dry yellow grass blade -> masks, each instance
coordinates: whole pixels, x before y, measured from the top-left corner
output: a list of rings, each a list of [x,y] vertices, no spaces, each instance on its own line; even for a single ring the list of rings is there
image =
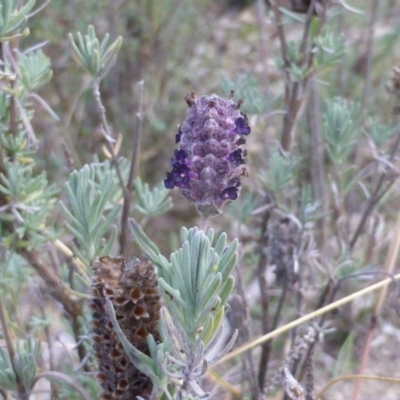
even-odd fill
[[[366,294],[387,286],[394,281],[388,278],[354,293],[317,310],[293,321],[261,337],[246,344],[233,351],[217,362],[213,367],[229,360],[269,340],[302,324],[354,300]],[[395,280],[400,280],[400,273],[394,276]]]

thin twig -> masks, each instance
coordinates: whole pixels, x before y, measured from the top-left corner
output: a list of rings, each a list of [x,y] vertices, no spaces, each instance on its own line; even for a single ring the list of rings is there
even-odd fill
[[[79,316],[83,315],[82,305],[80,300],[72,290],[65,286],[59,276],[55,272],[53,268],[45,261],[41,252],[33,250],[30,251],[26,250],[20,250],[20,255],[22,255],[39,274],[46,283],[50,294],[63,305],[67,312]]]
[[[316,0],[312,0],[310,3],[306,16],[306,22],[304,27],[302,41],[300,47],[300,54],[304,54],[304,58],[308,54],[306,53],[308,40],[311,23],[311,20],[314,12]]]
[[[38,102],[56,122],[60,122],[60,118],[58,116],[55,112],[50,106],[42,97],[35,93],[29,93],[27,97],[28,98],[30,98]]]
[[[304,90],[306,86],[307,77],[303,82],[294,82],[292,89],[292,94],[287,113],[284,118],[284,125],[281,142],[283,149],[287,152],[290,148],[290,138],[293,127],[298,113],[301,107],[301,98],[298,97],[304,97]],[[303,65],[308,65],[310,57],[310,52],[306,53],[310,27],[311,25],[311,20],[315,7],[316,0],[312,0],[309,6],[306,17],[306,21],[304,27],[303,34],[300,46],[300,54],[304,55],[303,61]],[[298,95],[298,90],[303,96]]]
[[[327,304],[331,304],[336,296],[341,286],[344,281],[358,277],[369,275],[380,275],[387,276],[391,279],[393,284],[399,288],[399,283],[393,276],[393,275],[386,272],[374,270],[372,271],[356,273],[346,276],[342,278],[332,287],[334,282],[331,279],[325,287],[324,291],[321,296],[317,306],[315,309],[316,310],[320,309],[326,301]],[[306,371],[305,369],[314,347],[316,343],[313,343],[308,350],[305,359],[298,377],[299,381],[302,381],[304,374]],[[323,314],[319,320],[318,323],[319,326],[323,326],[326,320],[327,314]]]
[[[37,143],[37,141],[35,133],[31,123],[26,113],[25,109],[20,102],[17,97],[15,97],[14,102],[15,105],[18,110],[25,129],[26,131],[27,140],[28,144],[27,146],[28,148],[36,143]]]
[[[138,84],[139,90],[139,104],[138,111],[136,114],[136,127],[133,140],[132,158],[131,160],[130,171],[127,184],[123,189],[124,195],[124,200],[121,218],[121,231],[119,241],[121,254],[125,254],[128,235],[128,222],[132,198],[132,192],[134,180],[138,174],[139,169],[140,153],[142,133],[143,119],[144,97],[144,81],[140,81]]]
[[[271,205],[272,201],[268,195],[266,204],[269,205],[264,214],[261,224],[261,230],[258,242],[259,249],[261,253],[258,263],[257,270],[257,275],[260,288],[261,305],[262,315],[262,333],[266,334],[270,332],[269,303],[267,279],[265,275],[267,263],[267,257],[266,248],[268,244],[267,228],[271,214]],[[263,345],[260,359],[259,368],[258,380],[261,391],[262,390],[267,372],[271,348],[271,344],[268,342]]]
[[[312,75],[312,64],[315,54],[315,53],[311,47],[306,54],[306,49],[309,38],[309,30],[310,32],[312,13],[314,8],[312,7],[315,1],[310,3],[307,15],[306,23],[304,27],[303,35],[301,44],[301,48],[305,54],[303,61],[302,66],[307,66],[308,70],[308,75],[300,82],[294,82],[292,87],[289,91],[290,95],[286,96],[287,112],[284,117],[281,138],[281,144],[284,151],[289,151],[291,147],[291,135],[306,97],[305,93],[310,79]],[[320,21],[316,35],[320,35],[326,20],[326,14],[329,2],[328,1],[324,3],[323,10],[320,17]],[[286,85],[288,88],[289,79]]]
[[[372,210],[375,205],[386,191],[388,189],[384,189],[382,194],[380,192],[381,186],[382,186],[386,177],[387,173],[385,170],[380,176],[377,183],[375,188],[368,200],[365,208],[363,212],[359,223],[349,243],[350,250],[352,250],[359,237],[366,222]],[[400,132],[399,132],[391,148],[391,151],[389,157],[389,161],[393,160],[399,146],[400,142]]]
[[[249,306],[243,282],[242,271],[240,267],[235,269],[236,275],[236,290],[238,294],[239,301],[238,308],[235,312],[239,314],[236,318],[238,323],[237,326],[240,337],[240,343],[246,343],[252,336],[251,324],[249,310]],[[244,358],[242,363],[244,375],[249,377],[250,389],[251,395],[253,400],[259,399],[260,395],[260,388],[258,384],[256,371],[255,368],[255,363],[252,352],[248,352],[247,357]],[[239,238],[240,243],[242,241],[241,232],[241,227],[244,222],[243,207],[239,207],[240,215],[238,215],[238,221],[241,221],[237,226],[235,237]]]
[[[326,205],[329,201],[325,201],[326,191],[326,177],[324,161],[324,144],[322,134],[321,111],[320,99],[317,92],[316,83],[313,78],[310,83],[310,100],[308,109],[310,130],[310,148],[309,150],[311,162],[311,172],[312,186],[315,196],[322,207],[321,211],[323,215],[326,213]],[[325,220],[324,218],[319,218],[316,223],[317,228],[319,233],[316,239],[321,247],[324,243],[325,229],[324,225]]]
[[[370,318],[370,322],[367,337],[364,348],[359,373],[362,375],[368,363],[371,344],[380,313],[387,295],[387,287],[383,287],[377,301],[375,309]],[[385,264],[385,273],[391,275],[395,269],[400,247],[400,214],[399,212],[397,219],[396,227],[394,233],[394,240],[391,242]],[[353,400],[358,400],[360,394],[362,381],[358,380],[356,383],[353,394]]]
[[[31,18],[42,11],[51,1],[52,0],[47,0],[42,4],[34,11],[28,15],[28,18]]]
[[[3,400],[7,400],[8,398],[7,393],[4,389],[0,387],[0,394],[3,398]]]
[[[133,140],[132,159],[131,161],[130,172],[127,185],[127,190],[131,191],[133,187],[133,182],[137,175],[138,174],[140,157],[139,159],[141,144],[142,132],[143,120],[144,98],[144,81],[138,82],[139,94],[139,102],[138,111],[136,115],[136,127],[135,134]]]
[[[268,37],[265,22],[266,9],[264,0],[257,0],[256,4],[257,8],[257,17],[260,33],[260,54],[261,62],[263,66],[263,75],[264,85],[267,89],[268,92],[270,83],[268,67]]]
[[[111,130],[109,127],[106,116],[106,110],[102,102],[101,97],[100,88],[98,80],[93,81],[93,91],[94,97],[100,116],[103,129],[102,132],[105,139],[105,144],[107,149],[111,155],[113,163],[116,169],[116,171],[121,187],[124,188],[125,186],[118,160],[113,147],[111,143],[115,142],[115,139],[113,139]]]
[[[288,48],[281,18],[281,14],[278,6],[276,0],[272,0],[270,1],[274,15],[277,32],[280,43],[280,48],[284,65],[285,83],[286,81],[285,90],[285,95],[286,101],[288,98],[288,85],[290,81],[289,70],[290,66],[290,62],[288,56]]]
[[[272,325],[271,326],[271,331],[275,330],[277,328],[282,310],[286,299],[287,291],[288,287],[288,283],[289,282],[285,281],[279,300],[277,308],[274,316]]]
[[[251,335],[250,327],[251,327],[245,291],[243,285],[242,272],[241,274],[240,268],[236,268],[236,288],[238,295],[241,299],[241,305],[240,310],[235,311],[241,313],[242,320],[243,322],[241,327],[238,327],[241,334],[241,342],[244,343],[250,339]],[[260,388],[258,384],[254,366],[254,362],[253,355],[249,351],[245,358],[242,359],[243,363],[243,368],[246,373],[246,376],[249,376],[249,382],[251,387],[252,399],[258,399],[260,395]]]
[[[336,78],[337,90],[338,94],[340,97],[344,97],[345,79],[344,80],[345,68],[345,57],[341,57],[338,66],[336,74]],[[346,35],[345,30],[347,26],[346,27],[345,18],[347,14],[347,13],[343,12],[339,13],[339,14],[337,18],[338,22],[337,31],[337,35],[342,35],[342,34]]]
[[[207,231],[208,221],[208,219],[204,218],[202,218],[200,222],[200,229],[204,231],[205,232]]]
[[[374,31],[378,13],[378,0],[372,0],[370,20],[368,25],[367,38],[366,63],[365,69],[364,86],[362,100],[362,108],[367,107],[369,102],[370,94],[370,86],[371,84],[370,79],[373,55]]]

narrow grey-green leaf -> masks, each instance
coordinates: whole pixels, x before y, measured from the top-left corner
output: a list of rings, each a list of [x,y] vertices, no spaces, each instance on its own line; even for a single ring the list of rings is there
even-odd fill
[[[158,265],[158,256],[160,255],[160,251],[158,248],[150,239],[144,232],[138,223],[134,219],[130,219],[130,223],[137,242],[143,251],[155,265]]]
[[[136,367],[143,373],[149,377],[156,382],[158,381],[158,378],[154,372],[155,366],[155,362],[149,357],[145,354],[136,349],[128,340],[122,331],[118,323],[113,306],[112,302],[106,297],[107,311],[110,318],[114,328],[117,334],[118,338],[123,346],[125,351],[129,358]]]

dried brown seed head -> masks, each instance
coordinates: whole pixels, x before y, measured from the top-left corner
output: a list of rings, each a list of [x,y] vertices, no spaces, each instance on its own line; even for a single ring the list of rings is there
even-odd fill
[[[103,257],[92,265],[95,273],[93,279],[92,292],[93,298],[90,306],[92,313],[93,346],[99,365],[99,371],[97,377],[103,389],[102,399],[115,399],[124,400],[133,399],[151,392],[152,386],[150,379],[139,371],[133,364],[125,353],[106,311],[106,304],[105,299],[109,298],[113,304],[116,316],[122,330],[128,341],[141,351],[148,354],[147,337],[150,333],[159,341],[158,323],[160,316],[160,300],[157,275],[155,268],[148,260],[135,259],[128,261],[121,257],[117,258]]]

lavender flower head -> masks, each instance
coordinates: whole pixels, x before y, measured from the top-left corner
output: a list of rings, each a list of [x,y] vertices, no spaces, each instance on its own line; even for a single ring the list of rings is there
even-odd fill
[[[172,171],[167,173],[167,177],[164,182],[166,188],[171,189],[176,186],[189,201],[196,204],[198,211],[203,218],[208,218],[220,213],[225,204],[238,198],[241,184],[239,179],[242,175],[247,176],[247,171],[243,166],[247,152],[240,147],[246,143],[245,136],[251,132],[246,115],[239,110],[242,101],[235,103],[233,99],[233,91],[228,99],[222,99],[216,95],[197,97],[194,93],[185,97],[189,109],[186,118],[180,126],[175,141],[180,144],[180,148],[174,151],[174,156],[171,160]]]

